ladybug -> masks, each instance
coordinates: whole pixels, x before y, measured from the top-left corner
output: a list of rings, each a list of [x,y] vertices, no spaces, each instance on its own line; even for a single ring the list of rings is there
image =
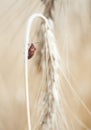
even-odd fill
[[[32,58],[36,50],[36,49],[33,43],[31,43],[31,45],[28,50],[28,60]]]

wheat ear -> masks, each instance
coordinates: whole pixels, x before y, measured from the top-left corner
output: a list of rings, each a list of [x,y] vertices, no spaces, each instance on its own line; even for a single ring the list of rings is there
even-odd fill
[[[54,120],[56,113],[56,108],[59,103],[58,89],[59,85],[59,72],[58,74],[59,66],[59,56],[58,51],[56,47],[56,41],[52,31],[51,28],[47,28],[46,27],[44,36],[45,42],[45,47],[44,47],[46,55],[45,56],[45,62],[46,76],[46,80],[45,78],[46,82],[45,93],[43,100],[44,103],[43,112],[41,123],[41,130],[46,130],[44,129],[51,130],[54,124]]]
[[[28,45],[30,42],[30,34],[31,26],[33,22],[34,19],[39,17],[40,18],[44,21],[46,26],[48,27],[48,22],[46,18],[41,14],[35,14],[31,16],[30,16],[29,20],[28,20],[26,32],[25,45],[25,79],[26,93],[26,100],[27,114],[28,126],[28,130],[31,130],[31,125],[30,112],[30,107],[29,103],[30,105],[29,100],[29,91],[28,78],[28,58],[27,60],[28,54]]]

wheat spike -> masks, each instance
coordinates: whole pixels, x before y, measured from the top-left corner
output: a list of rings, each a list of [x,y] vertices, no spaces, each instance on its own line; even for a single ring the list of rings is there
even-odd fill
[[[42,116],[41,129],[44,129],[45,125],[48,130],[52,127],[53,118],[54,114],[55,106],[56,101],[58,101],[58,94],[56,94],[57,90],[56,92],[58,85],[58,75],[57,71],[58,67],[58,57],[59,57],[56,47],[55,38],[51,30],[50,23],[49,25],[48,21],[43,15],[39,14],[36,14],[32,15],[29,19],[27,26],[26,34],[25,49],[25,71],[26,87],[26,95],[27,111],[28,125],[28,129],[31,130],[31,124],[30,115],[29,98],[28,81],[28,62],[27,58],[28,54],[28,43],[30,43],[30,39],[29,36],[31,28],[32,23],[35,18],[39,17],[43,19],[45,23],[44,24],[45,32],[44,36],[45,40],[44,47],[45,57],[44,61],[45,59],[45,65],[47,67],[42,69],[46,69],[46,88],[45,95],[43,101],[45,106],[44,111],[44,115]]]
[[[59,56],[56,46],[56,42],[55,38],[51,29],[51,24],[50,27],[48,27],[45,28],[44,36],[45,44],[44,42],[44,47],[42,48],[42,52],[45,52],[45,56],[44,57],[43,55],[44,59],[42,58],[43,62],[44,60],[45,66],[42,66],[42,68],[46,70],[45,73],[46,71],[45,78],[46,76],[45,81],[46,81],[45,84],[45,89],[44,96],[42,102],[43,100],[43,110],[42,114],[43,113],[41,117],[42,118],[40,122],[41,122],[41,126],[40,126],[41,128],[39,129],[43,130],[47,129],[48,130],[52,129],[55,113],[56,105],[57,104],[59,103],[58,89],[59,85],[59,76],[58,72],[59,66]]]

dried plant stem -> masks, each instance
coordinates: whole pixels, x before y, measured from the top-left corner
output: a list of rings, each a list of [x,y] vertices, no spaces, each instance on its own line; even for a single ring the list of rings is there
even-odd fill
[[[30,105],[29,98],[29,91],[28,78],[28,58],[27,60],[28,54],[28,45],[30,42],[30,34],[31,26],[33,22],[34,19],[37,18],[41,18],[45,23],[47,27],[48,25],[48,23],[46,18],[41,14],[35,14],[31,16],[30,16],[29,20],[28,20],[26,32],[25,45],[25,78],[26,92],[26,100],[27,114],[28,126],[28,130],[31,130],[31,124],[30,111],[30,107],[29,103]]]
[[[54,9],[54,1],[56,0],[43,0],[44,4],[45,4],[44,15],[45,16],[48,18],[53,19],[52,12],[53,7]]]

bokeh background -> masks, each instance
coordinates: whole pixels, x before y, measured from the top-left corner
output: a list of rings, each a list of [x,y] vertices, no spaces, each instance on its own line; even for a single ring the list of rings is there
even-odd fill
[[[24,51],[25,33],[27,21],[30,15],[34,13],[42,13],[44,9],[44,4],[39,0],[11,0],[13,1],[7,0],[0,0],[0,130],[25,130],[27,127],[26,111],[25,94],[25,90],[24,67]],[[65,66],[70,73],[67,75],[71,83],[73,88],[77,91],[79,96],[84,102],[91,111],[91,0],[55,0],[55,7],[53,11],[55,36],[56,36],[58,49],[63,60]],[[88,128],[91,129],[91,115],[86,111],[82,105],[79,100],[73,100],[74,95],[70,94],[70,90],[65,81],[63,79],[64,89],[64,94],[68,93],[69,96],[65,98],[70,101],[70,107],[78,117],[78,119],[82,120],[83,124],[87,125]],[[37,100],[35,98],[38,88],[38,84],[40,84],[41,74],[37,70],[34,59],[29,64],[29,72],[30,78],[29,76],[30,91],[31,109],[31,113],[35,113],[34,112],[33,107],[33,102]],[[73,120],[71,116],[70,117],[75,130],[88,130],[85,128],[80,124]],[[34,42],[36,41],[34,38],[36,27],[35,27],[31,36],[31,40]],[[35,118],[32,114],[32,123],[36,124]],[[69,109],[68,111],[70,116]],[[36,55],[35,58],[36,60]]]

